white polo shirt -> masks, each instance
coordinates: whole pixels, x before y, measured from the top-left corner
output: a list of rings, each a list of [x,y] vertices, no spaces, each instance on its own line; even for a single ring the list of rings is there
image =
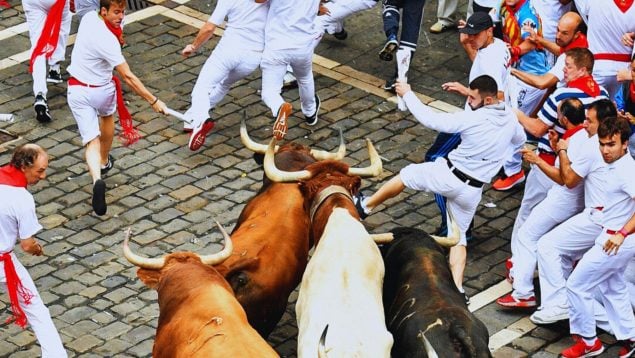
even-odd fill
[[[320,0],[270,0],[271,4],[269,10],[265,32],[265,46],[269,50],[304,49],[311,45],[322,35],[321,30],[315,24],[315,20],[318,11]]]
[[[573,163],[582,162],[586,152],[584,147],[588,145],[588,131],[581,129],[569,137],[569,143],[567,151],[567,155],[572,164],[572,169],[581,176],[575,169]],[[584,193],[584,185],[582,181],[578,185],[573,188],[569,188],[565,185],[560,185],[556,184],[550,189],[559,193],[559,197],[563,200],[571,200],[581,204]],[[560,167],[559,157],[556,157],[555,167]]]
[[[606,201],[603,212],[603,225],[605,229],[616,230],[620,230],[623,226],[635,213],[635,182],[634,178],[635,172],[635,160],[627,153],[616,161],[607,165],[607,172]]]
[[[571,162],[571,168],[576,174],[584,179],[584,195],[586,208],[593,208],[602,207],[606,201],[604,188],[607,186],[607,177],[608,170],[607,165],[604,161],[599,148],[599,142],[597,134],[591,137],[587,137],[580,149],[579,155],[575,160]]]
[[[121,46],[115,36],[106,26],[104,22],[96,12],[88,12],[81,20],[71,58],[71,63],[67,70],[74,78],[86,84],[101,86],[111,82],[113,74],[114,67],[126,62],[121,50]]]
[[[244,49],[260,52],[264,51],[264,45],[265,41],[264,32],[268,14],[270,1],[261,4],[257,3],[253,0],[219,0],[213,13],[207,21],[219,27],[227,17],[227,24],[219,45],[237,47]]]
[[[469,82],[482,75],[488,75],[495,80],[499,91],[504,91],[507,85],[507,81],[510,71],[510,62],[511,56],[505,42],[497,38],[494,38],[494,42],[486,47],[478,50],[471,67],[469,77]],[[466,101],[465,108],[467,110],[471,110],[467,102]]]
[[[37,218],[33,196],[24,188],[0,184],[0,216],[0,253],[12,251],[17,239],[28,239],[37,233],[42,227],[39,223]]]

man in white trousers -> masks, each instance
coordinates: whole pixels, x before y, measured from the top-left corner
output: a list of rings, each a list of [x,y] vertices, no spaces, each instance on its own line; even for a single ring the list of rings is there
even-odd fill
[[[3,288],[7,290],[14,319],[17,324],[25,328],[27,322],[31,325],[42,350],[42,358],[55,358],[68,357],[48,310],[26,268],[22,265],[13,251],[15,244],[19,240],[21,249],[32,255],[39,256],[43,254],[43,249],[34,236],[42,227],[38,221],[33,196],[25,189],[29,185],[34,185],[46,178],[46,170],[48,166],[48,155],[42,148],[34,144],[25,144],[16,149],[9,164],[0,168],[0,237],[0,282]]]
[[[149,91],[130,69],[122,53],[123,36],[121,28],[126,4],[125,0],[101,0],[99,13],[90,12],[83,16],[78,31],[68,70],[70,74],[67,93],[68,103],[79,130],[83,145],[86,147],[85,155],[89,172],[93,180],[92,206],[95,213],[100,216],[106,214],[106,185],[101,176],[113,168],[114,158],[110,155],[115,129],[114,114],[116,108],[119,112],[119,118],[125,134],[135,134],[130,115],[125,107],[118,78],[112,75],[115,69],[127,85],[150,104],[155,112],[165,113],[166,105]]]
[[[262,53],[264,46],[264,31],[270,2],[263,0],[220,0],[209,19],[199,31],[195,39],[182,50],[182,55],[187,58],[196,51],[213,36],[215,29],[227,19],[227,23],[223,36],[201,70],[192,92],[192,105],[184,115],[192,120],[192,131],[188,145],[190,150],[197,151],[204,143],[207,135],[214,126],[214,122],[209,116],[209,111],[215,107],[224,97],[228,92],[232,84],[251,74],[260,65]]]
[[[584,210],[551,230],[538,241],[537,250],[538,267],[541,298],[541,307],[530,317],[531,321],[537,324],[548,324],[568,318],[568,305],[566,295],[565,283],[573,268],[573,263],[581,258],[586,251],[593,246],[595,238],[602,232],[602,211],[605,200],[603,188],[606,184],[606,165],[598,149],[597,130],[601,122],[610,117],[614,117],[618,114],[614,105],[609,99],[603,99],[592,103],[588,108],[585,121],[585,129],[589,137],[588,144],[582,148],[582,155],[575,159],[570,158],[568,152],[568,142],[559,140],[557,147],[560,175],[568,186],[575,185],[583,181],[584,191]]]
[[[608,321],[617,340],[622,341],[623,346],[619,353],[619,357],[630,357],[635,351],[635,317],[632,309],[627,286],[624,279],[624,271],[635,255],[635,241],[632,236],[635,231],[635,182],[632,177],[635,172],[635,159],[627,154],[628,139],[630,135],[630,126],[623,118],[611,117],[601,123],[598,129],[599,149],[608,167],[607,184],[605,188],[606,201],[603,211],[603,230],[597,237],[592,248],[586,252],[573,271],[566,284],[569,303],[570,333],[578,336],[573,345],[561,352],[564,358],[599,355],[604,349],[602,342],[597,338],[594,311],[594,293],[598,291],[607,314]]]
[[[292,105],[284,100],[281,95],[284,75],[287,71],[287,65],[291,66],[298,83],[302,112],[305,118],[305,123],[311,126],[317,125],[320,100],[315,91],[312,69],[312,58],[314,49],[322,38],[323,31],[314,24],[318,11],[320,0],[295,1],[291,0],[273,0],[270,5],[265,28],[265,47],[261,61],[262,79],[262,99],[270,109],[275,119],[273,130],[273,135],[280,141],[286,134],[288,130],[288,121],[293,109]]]
[[[33,92],[35,97],[34,108],[38,122],[50,122],[52,118],[49,111],[47,100],[47,83],[62,83],[60,62],[64,61],[67,41],[70,30],[71,19],[68,0],[24,0],[22,3],[29,31],[32,56],[34,51],[38,52],[31,65],[33,84]],[[60,26],[57,38],[46,39],[42,38],[39,47],[38,42],[44,33],[46,22],[50,27],[54,27],[56,22]],[[56,42],[55,49],[47,60],[46,56],[42,53],[52,42]],[[50,67],[47,76],[47,62]],[[51,29],[47,29],[47,34],[51,34]],[[54,7],[57,11],[51,12]]]
[[[339,40],[345,40],[348,35],[344,27],[344,19],[349,16],[361,11],[370,9],[375,6],[378,2],[377,0],[332,0],[322,4],[320,8],[320,14],[316,18],[316,25],[325,32],[333,36]]]
[[[498,88],[494,79],[487,75],[481,75],[469,83],[468,103],[472,110],[454,113],[438,113],[419,101],[406,83],[397,82],[396,91],[404,100],[408,108],[419,122],[429,128],[446,133],[461,133],[461,144],[446,157],[439,157],[435,161],[408,165],[370,197],[358,195],[356,199],[357,210],[362,218],[368,216],[371,211],[386,200],[396,196],[406,188],[436,193],[447,197],[448,209],[453,215],[460,230],[460,242],[450,249],[449,262],[455,284],[459,291],[464,292],[462,284],[467,255],[466,246],[466,232],[473,218],[481,198],[484,183],[489,182],[501,167],[511,146],[523,143],[526,139],[525,133],[517,122],[511,108],[497,98]],[[486,141],[482,140],[485,136],[490,139]]]

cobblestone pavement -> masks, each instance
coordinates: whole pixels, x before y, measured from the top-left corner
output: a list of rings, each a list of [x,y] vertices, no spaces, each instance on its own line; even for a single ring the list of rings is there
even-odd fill
[[[122,256],[123,228],[133,227],[135,248],[147,257],[175,251],[213,251],[219,249],[220,236],[211,223],[214,217],[231,230],[245,202],[259,189],[263,173],[240,143],[238,126],[244,110],[252,136],[264,142],[270,137],[271,117],[259,97],[260,77],[258,72],[237,84],[213,113],[218,123],[203,149],[194,153],[185,148],[188,140],[176,119],[155,115],[144,101],[130,92],[126,97],[143,138],[132,147],[114,146],[115,168],[106,177],[108,214],[97,218],[90,207],[91,181],[87,173],[79,137],[65,99],[65,85],[49,86],[49,102],[54,121],[46,126],[36,122],[32,112],[31,78],[27,71],[28,42],[21,5],[12,0],[13,8],[0,11],[0,113],[14,113],[18,119],[13,123],[0,123],[0,128],[21,137],[16,142],[0,144],[0,164],[6,163],[15,144],[34,141],[47,149],[51,157],[47,180],[32,188],[44,230],[37,237],[43,241],[46,257],[28,257],[20,253],[55,321],[70,356],[93,357],[150,357],[158,315],[155,291],[146,288],[137,278],[135,270]],[[323,103],[318,126],[308,128],[301,122],[297,89],[284,93],[296,109],[287,138],[327,150],[337,146],[336,127],[343,128],[348,148],[347,163],[364,165],[367,155],[363,138],[371,138],[385,161],[382,177],[363,181],[363,190],[372,191],[408,163],[421,161],[435,134],[419,125],[407,113],[396,111],[393,97],[377,87],[393,68],[375,59],[384,39],[379,24],[379,7],[346,22],[350,37],[343,43],[327,36],[318,48],[315,63],[316,87]],[[500,311],[493,300],[511,289],[504,281],[504,261],[509,255],[509,236],[522,194],[522,187],[508,192],[495,192],[487,187],[476,216],[475,239],[469,243],[465,286],[472,299],[471,308],[488,327],[495,357],[554,357],[569,343],[567,322],[536,328],[525,313]],[[194,37],[201,20],[205,21],[215,3],[196,0],[165,3],[128,15],[125,31],[129,45],[123,50],[132,70],[170,107],[183,111],[189,105],[189,95],[199,70],[216,40],[211,41],[201,55],[185,60],[177,52]],[[434,21],[435,3],[427,3],[420,50],[412,64],[410,78],[421,99],[441,110],[453,111],[463,104],[461,98],[438,91],[440,82],[467,79],[466,57],[456,42],[456,32],[430,36],[426,31]],[[385,208],[364,221],[370,232],[383,232],[395,226],[415,226],[432,233],[440,222],[432,194],[405,191]],[[31,357],[41,354],[31,330],[22,330],[14,325],[1,324],[0,356]],[[297,291],[291,296],[287,311],[269,341],[281,355],[295,357],[297,328],[294,313]],[[1,321],[8,316],[8,296],[0,296]],[[605,334],[600,336],[605,343],[614,344],[613,338]],[[615,356],[618,348],[613,346],[604,355]]]

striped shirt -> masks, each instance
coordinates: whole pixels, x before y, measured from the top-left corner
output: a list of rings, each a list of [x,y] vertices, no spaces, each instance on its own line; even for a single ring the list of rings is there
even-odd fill
[[[538,118],[547,125],[555,130],[561,135],[566,131],[560,124],[557,118],[557,109],[559,104],[564,100],[571,98],[578,98],[583,104],[585,109],[592,103],[601,99],[609,99],[608,91],[600,86],[600,94],[597,96],[592,96],[577,88],[565,87],[558,88],[548,98],[538,114]],[[548,135],[546,134],[539,139],[538,148],[541,150],[549,152],[553,152],[549,144]]]

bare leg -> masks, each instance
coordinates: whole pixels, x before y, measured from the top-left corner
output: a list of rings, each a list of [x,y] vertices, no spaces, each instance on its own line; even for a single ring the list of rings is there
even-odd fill
[[[102,165],[106,165],[108,161],[108,156],[110,152],[112,146],[114,135],[115,126],[113,114],[109,116],[100,117],[100,130],[101,134],[99,138],[100,144],[100,156],[101,154],[100,163]]]
[[[368,210],[371,210],[382,203],[386,200],[396,196],[404,190],[405,186],[399,175],[398,175],[390,179],[390,180],[386,183],[364,203]]]
[[[101,147],[100,143],[101,141],[101,137],[97,137],[92,140],[86,145],[86,150],[85,155],[88,166],[89,172],[92,178],[94,183],[99,179],[101,179]]]
[[[461,245],[457,245],[450,248],[449,259],[449,263],[451,271],[456,287],[462,290],[462,284],[467,255],[466,246]]]

